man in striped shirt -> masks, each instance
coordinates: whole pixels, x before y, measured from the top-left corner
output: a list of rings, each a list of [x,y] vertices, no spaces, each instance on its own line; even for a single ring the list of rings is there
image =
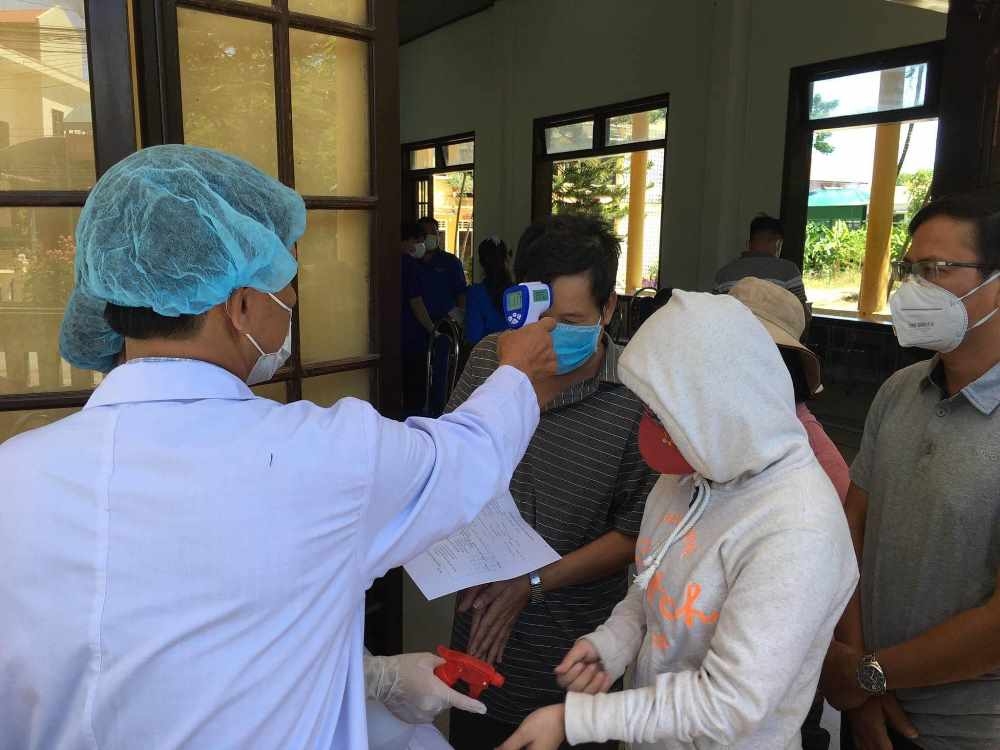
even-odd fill
[[[602,222],[584,217],[556,216],[526,229],[514,264],[518,281],[545,281],[553,287],[553,304],[547,314],[558,321],[553,340],[561,372],[577,369],[582,379],[544,408],[538,430],[511,481],[510,490],[523,517],[563,558],[532,575],[460,593],[451,645],[497,664],[507,680],[503,688],[487,690],[482,697],[490,712],[485,716],[451,712],[451,741],[456,750],[478,750],[499,746],[533,710],[564,698],[553,671],[576,640],[603,622],[626,592],[645,500],[657,478],[640,456],[637,430],[644,406],[617,378],[618,348],[603,331],[616,306],[614,287],[620,250],[618,241]],[[497,368],[496,337],[486,337],[473,352],[449,407],[456,408]]]
[[[714,291],[718,293],[727,293],[741,278],[754,277],[772,282],[794,293],[806,307],[807,301],[801,271],[792,261],[780,258],[784,237],[784,231],[781,222],[776,218],[761,214],[754,218],[750,226],[750,233],[747,249],[740,257],[720,269],[716,275]]]

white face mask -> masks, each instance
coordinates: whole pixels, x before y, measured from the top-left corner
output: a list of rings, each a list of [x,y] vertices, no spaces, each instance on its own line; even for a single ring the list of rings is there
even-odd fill
[[[918,277],[907,278],[889,300],[895,333],[900,345],[904,347],[919,347],[943,353],[951,352],[963,342],[968,332],[987,322],[998,312],[997,308],[972,325],[968,325],[968,312],[962,301],[999,278],[999,271],[971,291],[960,297],[937,285]]]
[[[284,341],[278,351],[273,353],[266,353],[254,338],[248,333],[244,334],[258,351],[260,355],[251,370],[246,379],[247,384],[252,386],[270,380],[288,359],[291,353],[292,339],[292,310],[273,294],[267,294],[272,300],[289,313],[288,331]]]
[[[430,251],[434,251],[438,249],[439,245],[439,240],[437,234],[430,234],[425,237],[425,244],[426,250]]]
[[[426,253],[426,246],[424,242],[415,243],[411,252],[412,257],[419,259],[423,258]]]

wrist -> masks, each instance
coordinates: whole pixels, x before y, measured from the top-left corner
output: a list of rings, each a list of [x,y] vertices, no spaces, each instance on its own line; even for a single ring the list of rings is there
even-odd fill
[[[383,702],[388,698],[394,679],[389,673],[392,666],[388,657],[380,656],[365,656],[364,663],[366,698],[379,702]]]

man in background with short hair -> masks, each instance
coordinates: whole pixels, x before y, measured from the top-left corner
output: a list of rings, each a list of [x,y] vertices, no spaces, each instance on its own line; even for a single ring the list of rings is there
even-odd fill
[[[418,223],[423,232],[423,243],[426,250],[421,259],[422,265],[423,300],[432,320],[436,323],[450,315],[460,320],[465,308],[465,297],[468,284],[462,264],[459,258],[443,249],[440,244],[439,223],[434,218],[427,216],[420,219]]]
[[[781,220],[761,213],[751,221],[747,250],[738,258],[720,269],[716,275],[714,290],[717,293],[727,293],[741,279],[747,277],[759,278],[779,285],[795,294],[806,307],[807,301],[801,271],[793,262],[780,257],[784,239],[784,231]]]
[[[450,342],[443,337],[433,338],[434,328],[442,321],[449,318],[461,328],[464,324],[467,284],[463,266],[459,258],[440,247],[439,223],[432,217],[426,216],[418,221],[422,234],[423,255],[417,263],[418,277],[424,309],[431,324],[429,330],[433,344],[430,368],[431,383],[426,394],[426,404],[421,403],[420,413],[433,417],[439,416],[445,407],[448,397],[447,382]],[[425,351],[423,368],[427,368]],[[426,387],[426,372],[423,381]],[[459,334],[458,341],[463,339]]]
[[[424,229],[415,222],[403,222],[401,226],[401,353],[404,417],[423,415],[426,397],[427,355],[430,335],[435,327],[424,302],[421,261],[426,252]]]

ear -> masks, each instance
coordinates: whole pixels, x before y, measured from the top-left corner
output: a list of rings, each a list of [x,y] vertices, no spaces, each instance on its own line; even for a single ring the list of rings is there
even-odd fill
[[[240,333],[245,333],[249,328],[249,297],[247,289],[243,288],[234,291],[230,296],[224,306],[225,313],[234,328]]]
[[[609,325],[617,307],[618,300],[616,292],[613,290],[602,312],[602,325],[605,326]]]

